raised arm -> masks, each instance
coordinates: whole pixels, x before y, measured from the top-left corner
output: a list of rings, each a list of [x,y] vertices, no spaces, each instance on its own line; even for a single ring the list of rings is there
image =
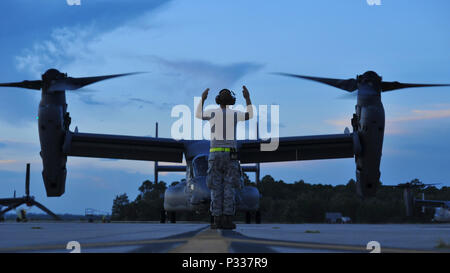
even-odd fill
[[[195,115],[195,117],[203,120],[207,120],[210,118],[206,117],[203,117],[203,108],[204,102],[208,96],[209,88],[207,88],[202,94],[201,100],[197,107]]]

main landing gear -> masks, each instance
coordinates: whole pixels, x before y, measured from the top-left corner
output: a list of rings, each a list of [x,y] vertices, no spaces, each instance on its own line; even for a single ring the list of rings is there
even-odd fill
[[[160,223],[166,223],[167,216],[168,216],[170,223],[176,223],[176,212],[172,212],[163,210],[161,210],[160,221]]]
[[[252,213],[253,212],[247,211],[245,217],[245,222],[246,224],[250,224],[251,223]],[[255,223],[257,224],[261,224],[261,215],[259,210],[255,212]]]

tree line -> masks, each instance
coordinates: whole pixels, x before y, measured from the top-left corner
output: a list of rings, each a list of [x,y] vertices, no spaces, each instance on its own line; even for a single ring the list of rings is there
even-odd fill
[[[395,186],[383,186],[381,181],[376,197],[361,199],[356,195],[356,183],[352,178],[344,185],[335,185],[309,184],[302,180],[291,183],[287,183],[282,180],[275,180],[271,175],[266,175],[261,180],[258,187],[262,195],[260,202],[261,217],[263,222],[293,223],[318,223],[325,222],[325,212],[340,212],[344,216],[350,217],[353,223],[393,223],[416,222],[430,222],[433,216],[433,209],[427,209],[423,214],[418,207],[414,218],[406,217],[406,211],[403,196],[403,189]],[[133,221],[159,221],[163,205],[164,192],[168,186],[162,181],[156,184],[146,179],[139,188],[139,193],[134,201],[130,201],[126,193],[116,196],[113,202],[112,211],[112,220]],[[450,187],[437,188],[432,186],[423,190],[427,200],[450,200]],[[193,213],[177,213],[177,220],[188,221],[209,221],[209,215],[197,215]],[[245,174],[243,182],[247,185],[257,186]],[[236,221],[244,220],[244,215],[237,214]],[[418,198],[420,193],[417,189],[412,191]],[[418,178],[411,181],[419,182]],[[170,184],[178,183],[177,181]]]

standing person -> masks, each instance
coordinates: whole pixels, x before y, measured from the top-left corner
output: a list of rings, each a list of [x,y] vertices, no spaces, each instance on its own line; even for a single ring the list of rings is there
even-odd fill
[[[211,213],[214,218],[214,223],[210,225],[213,228],[233,229],[237,227],[232,221],[232,217],[235,213],[235,188],[240,187],[241,172],[239,162],[237,157],[236,130],[237,122],[251,119],[253,116],[253,109],[247,88],[243,85],[243,97],[245,98],[247,106],[246,112],[234,110],[229,108],[230,105],[234,105],[236,99],[233,92],[227,89],[222,89],[216,97],[215,100],[220,107],[203,112],[203,105],[208,95],[209,88],[202,93],[202,97],[196,111],[196,117],[200,119],[209,121],[211,130],[211,135],[210,150],[206,183],[211,192],[211,202],[210,209]]]

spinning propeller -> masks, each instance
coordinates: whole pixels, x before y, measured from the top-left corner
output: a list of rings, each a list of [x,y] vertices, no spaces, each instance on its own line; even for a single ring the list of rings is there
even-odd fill
[[[101,81],[118,77],[128,76],[142,73],[140,72],[108,75],[91,77],[82,77],[78,78],[68,77],[66,73],[62,73],[55,69],[48,69],[42,76],[42,80],[27,81],[8,83],[0,83],[0,87],[13,87],[31,89],[36,90],[40,90],[52,92],[70,90],[76,90],[88,85]]]
[[[361,75],[357,75],[356,79],[339,79],[329,78],[315,77],[300,75],[285,73],[274,73],[276,74],[284,76],[300,78],[314,81],[326,84],[349,92],[352,92],[358,89],[360,84],[367,84],[372,86],[378,90],[384,92],[396,90],[405,88],[420,87],[429,87],[446,86],[450,86],[450,84],[425,84],[405,83],[401,83],[397,81],[392,82],[382,81],[382,77],[381,77],[376,73],[372,71],[368,71]]]

